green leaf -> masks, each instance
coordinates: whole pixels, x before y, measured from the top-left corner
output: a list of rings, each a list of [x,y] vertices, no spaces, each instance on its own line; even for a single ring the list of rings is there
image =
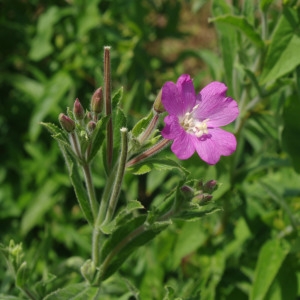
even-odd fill
[[[61,150],[65,159],[68,169],[70,178],[78,201],[82,211],[85,217],[90,224],[93,224],[93,217],[92,215],[88,197],[87,192],[84,186],[79,173],[78,166],[74,158],[69,155],[66,149],[62,143],[59,143],[60,147]]]
[[[90,300],[97,299],[96,297],[98,293],[98,287],[94,287],[90,286],[86,283],[80,283],[78,284],[74,284],[58,290],[46,296],[43,300]]]
[[[259,2],[259,6],[262,11],[265,12],[267,11],[269,7],[272,3],[273,2],[275,1],[273,0],[260,0]]]
[[[216,26],[219,37],[222,54],[225,72],[225,77],[228,88],[228,94],[234,95],[233,78],[234,63],[235,61],[237,50],[236,33],[233,31],[231,26],[227,24],[220,24],[216,23]],[[212,8],[213,16],[216,17],[222,16],[222,15],[231,13],[231,8],[228,3],[224,0],[214,0]]]
[[[61,71],[54,76],[49,81],[45,89],[44,93],[39,100],[32,117],[30,121],[29,134],[31,139],[34,140],[36,139],[40,131],[41,127],[38,125],[58,102],[59,102],[71,87],[72,83],[72,80],[69,74]]]
[[[89,200],[86,189],[84,187],[79,173],[78,166],[77,161],[76,163],[77,158],[74,154],[70,146],[66,133],[55,125],[50,123],[40,123],[44,126],[53,134],[52,136],[56,139],[59,145],[65,159],[68,169],[70,178],[77,198],[80,206],[85,217],[90,224],[94,223],[89,202]],[[40,207],[46,207],[44,205]]]
[[[274,81],[279,78],[296,68],[296,66],[300,64],[299,47],[300,49],[300,38],[298,33],[299,27],[299,19],[296,11],[292,9],[285,7],[272,36],[271,42],[269,47],[263,68],[261,79],[261,84],[264,84],[270,81]]]
[[[108,239],[105,243],[102,249],[102,262],[100,268],[100,276],[102,280],[107,278],[120,268],[122,264],[129,256],[134,250],[140,247],[148,242],[152,239],[169,225],[172,224],[170,220],[166,221],[156,222],[150,223],[146,221],[146,215],[140,215],[126,222],[115,231],[113,233]]]
[[[187,170],[175,161],[167,158],[149,158],[144,162],[128,168],[128,171],[131,172],[136,175],[141,175],[149,172],[153,170],[165,171],[166,170],[178,170],[182,175],[186,176],[190,173]]]
[[[219,16],[214,18],[212,18],[208,21],[212,22],[231,25],[232,26],[236,29],[239,30],[252,41],[255,45],[262,48],[264,44],[259,34],[255,31],[254,27],[250,24],[244,16],[224,15],[223,16]]]
[[[70,144],[69,137],[68,139],[68,134],[63,130],[54,124],[41,122],[40,124],[44,126],[50,132],[52,137],[60,144],[58,145],[64,146],[64,147],[70,156],[72,156],[75,160],[76,161],[80,162],[79,158],[76,156]]]
[[[24,300],[23,296],[22,298],[13,296],[12,296],[1,294],[0,295],[0,299],[5,300]]]
[[[32,42],[32,46],[29,55],[30,59],[37,61],[52,53],[53,49],[54,49],[50,39],[53,37],[54,25],[60,18],[60,12],[58,7],[54,6],[48,9],[38,20],[37,29],[37,33]]]
[[[43,184],[43,188],[38,190],[34,195],[33,199],[30,203],[23,214],[21,222],[20,230],[22,235],[26,235],[31,229],[42,221],[44,216],[54,205],[60,199],[60,195],[57,192],[57,182],[51,178]]]
[[[250,297],[250,300],[263,300],[271,286],[285,258],[289,252],[289,244],[284,240],[279,240],[270,240],[265,243],[260,251],[258,261],[256,266],[252,289]]]
[[[123,94],[123,87],[120,88],[113,94],[112,99],[112,109],[116,109],[119,105],[121,100],[122,100]]]
[[[296,172],[300,173],[300,158],[299,154],[300,144],[300,124],[299,120],[300,112],[300,102],[297,95],[286,99],[283,114],[284,125],[284,129],[282,132],[282,138],[283,146],[290,156],[292,160],[293,166]]]
[[[171,218],[177,220],[191,221],[195,221],[208,215],[222,210],[213,203],[211,203],[205,206],[200,206],[196,204],[190,202],[190,206],[185,208],[178,214]]]
[[[57,139],[57,141],[62,143],[65,145],[70,145],[70,144],[67,133],[56,125],[51,123],[47,123],[41,122],[40,124],[44,126],[51,134],[53,138]]]
[[[295,266],[292,261],[285,260],[279,271],[278,275],[274,281],[267,294],[265,298],[268,299],[276,300],[289,299],[297,299],[298,283],[297,275],[297,271],[295,270]]]
[[[202,220],[198,220],[197,223],[193,223],[189,222],[184,223],[177,235],[176,243],[174,246],[174,252],[172,260],[172,265],[174,269],[178,268],[184,257],[193,252],[205,242],[208,236],[204,232],[202,226]]]
[[[145,129],[148,125],[153,117],[153,111],[151,110],[149,114],[145,117],[138,121],[133,128],[132,131],[131,130],[133,136],[137,138]]]
[[[110,234],[114,231],[115,231],[118,226],[123,226],[123,224],[127,221],[132,218],[132,213],[136,210],[141,209],[145,208],[144,207],[140,202],[136,200],[132,200],[127,203],[126,207],[121,209],[121,210],[111,223],[101,227],[101,231],[106,234]]]
[[[105,138],[106,130],[106,125],[110,117],[108,116],[102,118],[98,121],[95,129],[92,134],[91,139],[91,149],[88,161],[89,162],[95,157],[99,150]]]

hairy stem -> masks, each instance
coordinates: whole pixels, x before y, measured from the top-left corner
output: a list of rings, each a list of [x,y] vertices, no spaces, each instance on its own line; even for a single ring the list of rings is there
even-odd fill
[[[96,220],[98,209],[98,205],[96,195],[91,173],[90,164],[84,164],[82,168],[84,168],[83,169],[85,180],[88,196],[91,209],[94,221],[95,220]]]
[[[93,234],[92,258],[96,266],[100,265],[99,264],[100,258],[100,242],[102,234],[100,228],[102,224],[108,223],[111,219],[114,213],[119,195],[124,175],[127,156],[128,146],[128,141],[127,128],[121,128],[122,144],[120,157],[116,165],[111,173],[109,177],[103,193],[100,206],[97,217],[95,223]]]
[[[116,206],[121,189],[125,171],[127,157],[128,147],[128,137],[127,132],[128,132],[127,128],[122,128],[121,131],[121,136],[122,140],[120,158],[118,163],[118,167],[116,177],[109,202],[109,204],[104,222],[105,224],[109,222],[112,218],[114,214]]]
[[[129,161],[127,162],[126,167],[130,167],[135,165],[135,164],[139,163],[145,159],[150,157],[156,154],[162,150],[166,147],[171,143],[171,141],[166,139],[164,139],[160,141],[152,147],[148,149],[144,152],[138,155]]]
[[[111,81],[110,60],[110,47],[106,46],[105,48],[104,46],[104,86],[105,108],[105,112],[106,116],[110,116],[110,118],[107,124],[107,151],[107,155],[106,159],[109,172],[111,171],[112,164],[113,158],[113,135],[112,114],[111,92]]]

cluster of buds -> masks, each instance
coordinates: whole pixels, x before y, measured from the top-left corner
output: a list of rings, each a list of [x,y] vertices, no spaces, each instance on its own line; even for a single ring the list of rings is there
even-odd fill
[[[85,112],[83,107],[78,98],[75,101],[73,107],[73,115],[66,115],[62,113],[59,116],[59,121],[62,127],[66,132],[71,133],[75,130],[76,126],[76,122],[81,125],[86,125],[87,133],[92,133],[96,126],[98,119],[99,115],[102,111],[103,105],[103,94],[102,87],[99,87],[94,93],[92,97],[90,107],[90,111]]]
[[[191,202],[197,204],[201,206],[208,204],[212,199],[213,198],[212,193],[217,189],[218,185],[216,180],[210,180],[206,182],[204,182],[201,180],[194,184],[194,188],[187,185],[182,186],[180,189],[181,194],[182,194],[185,199],[191,200]]]

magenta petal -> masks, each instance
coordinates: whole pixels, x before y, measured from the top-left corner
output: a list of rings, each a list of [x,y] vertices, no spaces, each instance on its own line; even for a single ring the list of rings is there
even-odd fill
[[[183,109],[179,92],[178,91],[176,84],[172,82],[167,82],[163,85],[162,90],[162,102],[164,107],[169,114],[177,116],[181,114]]]
[[[174,141],[171,147],[171,149],[176,156],[180,159],[182,160],[190,158],[194,153],[195,152],[195,148],[191,138],[192,136],[188,134],[184,131],[182,131],[182,132]]]
[[[167,112],[171,115],[179,116],[183,116],[187,111],[191,110],[194,105],[195,105],[196,99],[193,83],[189,76],[190,75],[181,75],[178,80],[176,84],[172,82],[166,82],[162,89],[162,102]]]
[[[183,132],[184,132],[183,128],[180,125],[177,117],[172,115],[169,115],[164,118],[165,126],[161,132],[162,136],[167,139],[171,139],[171,140],[176,138]]]
[[[200,104],[198,108],[195,112],[195,117],[200,120],[209,119],[208,126],[217,127],[226,125],[230,123],[235,120],[239,113],[238,105],[232,98],[226,97],[226,93],[227,89],[226,85],[220,82],[212,82],[202,89],[196,99],[200,99]]]
[[[196,104],[196,96],[194,87],[193,82],[188,74],[182,74],[178,79],[176,85],[181,96],[182,101],[184,108],[183,115],[187,112],[191,110]]]
[[[193,139],[193,143],[198,154],[201,158],[203,160],[209,164],[214,165],[219,161],[221,155],[226,156],[231,155],[236,149],[236,140],[235,136],[231,133],[218,128],[209,130],[210,134],[207,136],[203,136],[199,138],[195,137]]]

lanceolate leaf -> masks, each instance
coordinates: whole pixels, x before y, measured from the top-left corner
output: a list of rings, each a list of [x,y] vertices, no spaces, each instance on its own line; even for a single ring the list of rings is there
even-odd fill
[[[134,137],[138,137],[145,129],[150,122],[153,116],[153,111],[151,110],[149,114],[136,123],[136,124],[133,128],[131,132]]]
[[[198,219],[202,218],[207,215],[214,213],[221,210],[219,207],[218,207],[213,203],[206,206],[200,206],[195,204],[191,205],[190,206],[189,208],[185,208],[182,212],[177,215],[176,215],[172,218],[175,220],[194,221],[198,220]]]
[[[230,25],[222,23],[222,24],[217,22],[216,27],[218,32],[222,54],[224,66],[225,76],[226,82],[228,86],[228,92],[230,95],[234,95],[233,80],[234,60],[235,62],[237,50],[236,33]],[[231,14],[231,8],[227,1],[223,0],[214,0],[212,7],[213,17],[220,17],[225,14]]]
[[[253,283],[252,292],[249,300],[261,300],[265,299],[265,297],[280,268],[283,262],[289,251],[289,244],[284,240],[270,240],[265,243],[260,252],[255,272]]]
[[[166,170],[177,170],[182,174],[186,176],[190,173],[183,167],[179,164],[173,160],[166,158],[149,158],[144,162],[136,165],[127,169],[129,170],[127,171],[131,172],[136,175],[141,175],[149,172],[152,170],[157,170],[161,171]]]
[[[224,15],[223,16],[219,16],[215,18],[210,19],[210,21],[220,23],[224,23],[230,25],[232,25],[235,29],[239,30],[252,41],[255,45],[259,47],[263,47],[265,45],[264,44],[259,34],[258,34],[250,23],[249,24],[247,20],[244,16]]]
[[[276,28],[275,28],[267,54],[263,69],[261,80],[261,83],[264,84],[269,81],[273,81],[279,78],[289,72],[293,70],[296,66],[300,64],[299,47],[300,49],[300,36],[296,33],[300,25],[298,16],[296,11],[289,8],[285,8]]]
[[[86,283],[77,283],[79,284],[74,284],[58,290],[50,294],[43,299],[46,300],[65,300],[69,299],[76,300],[84,300],[97,299],[99,298],[94,298],[97,296],[99,288],[90,286]]]
[[[159,233],[167,227],[171,222],[170,220],[166,221],[150,223],[146,221],[146,215],[141,215],[130,220],[118,228],[108,239],[104,245],[102,251],[102,262],[100,268],[100,278],[103,280],[107,278],[120,268],[122,264],[129,256],[134,250],[150,241]]]
[[[122,86],[119,90],[118,88],[118,91],[114,93],[114,95],[112,97],[112,106],[113,110],[115,107],[116,109],[118,105],[119,105],[123,95],[123,89]]]
[[[62,143],[58,143],[65,159],[65,161],[67,165],[71,182],[75,191],[76,196],[82,211],[85,217],[91,225],[92,223],[93,225],[93,219],[90,206],[88,197],[87,192],[84,186],[80,176],[78,168],[78,164],[76,163],[75,159],[68,154],[66,149]]]
[[[54,124],[49,123],[45,123],[41,122],[41,126],[42,125],[47,128],[50,133],[52,134],[51,136],[58,142],[61,147],[63,146],[69,155],[73,157],[74,159],[79,161],[79,160],[75,155],[70,144],[69,138],[67,133]]]

